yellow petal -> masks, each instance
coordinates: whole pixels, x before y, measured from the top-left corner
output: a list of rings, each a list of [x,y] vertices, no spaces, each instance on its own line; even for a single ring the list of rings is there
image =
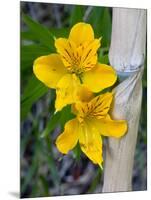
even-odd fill
[[[84,85],[85,85],[91,90],[94,92],[98,92],[108,87],[112,86],[115,82],[117,78],[117,76],[115,70],[110,66],[103,64],[98,63],[92,70],[88,71],[83,74],[83,78],[82,78]]]
[[[98,131],[88,119],[87,121],[84,121],[82,128],[81,126],[81,131],[78,133],[80,133],[79,137],[79,141],[80,143],[81,149],[86,155],[93,163],[98,164],[101,166],[102,161],[103,163],[102,152],[102,140],[100,135]]]
[[[79,100],[83,102],[89,102],[94,96],[94,95],[87,87],[82,85],[79,89],[78,94]]]
[[[106,93],[101,95],[100,95],[94,98],[88,102],[76,102],[73,108],[74,113],[77,115],[77,120],[78,118],[79,122],[84,122],[82,121],[86,118],[91,118],[91,117],[95,119],[95,118],[98,119],[104,118],[107,114],[110,108],[111,102],[112,102],[113,94],[109,92]]]
[[[62,108],[68,104],[71,104],[77,101],[78,100],[78,96],[77,95],[80,85],[80,81],[75,74],[66,74],[66,75],[62,77],[62,79],[58,82],[56,92],[56,96],[55,107],[57,111],[62,109]]]
[[[94,40],[94,33],[92,28],[90,24],[79,22],[81,23],[78,23],[72,27],[72,28],[69,35],[69,40],[71,40],[78,46],[83,43],[86,42],[92,42],[90,41]]]
[[[109,92],[107,92],[107,93],[99,95],[100,96],[97,96],[90,101],[87,106],[87,108],[90,108],[87,110],[91,110],[89,109],[93,110],[91,112],[91,116],[98,118],[98,119],[103,118],[105,117],[108,112],[110,108],[110,106],[112,102],[113,97],[113,93]]]
[[[108,114],[106,117],[107,118],[101,119],[96,119],[91,121],[96,127],[100,132],[101,135],[105,136],[114,137],[118,138],[123,136],[126,133],[127,129],[127,122],[124,120],[112,120]]]
[[[59,38],[55,40],[55,46],[57,50],[57,51],[61,56],[63,62],[65,66],[69,69],[72,67],[74,59],[75,59],[74,56],[76,55],[74,55],[76,52],[76,47],[74,43],[65,38]]]
[[[61,60],[59,55],[57,54],[49,54],[51,55],[43,56],[42,56],[38,58],[34,61],[33,70],[36,77],[47,86],[51,88],[56,88],[56,86],[58,82],[67,72],[67,71]]]
[[[58,137],[56,141],[56,145],[59,151],[64,154],[65,154],[69,153],[67,152],[74,148],[77,143],[79,136],[78,128],[79,126],[78,121],[75,119],[73,119],[71,120],[66,123],[64,132],[60,135]]]
[[[81,67],[85,70],[83,71],[88,71],[92,69],[92,68],[96,66],[97,60],[97,51],[100,46],[100,39],[95,39],[84,49],[83,50],[83,51],[81,55],[82,55],[81,60],[80,66],[81,64]]]
[[[90,101],[94,96],[94,94],[86,87],[82,85],[81,86],[77,92],[78,99],[76,103],[71,105],[73,106],[71,107],[72,111],[75,115],[79,115],[78,114],[79,111],[77,110],[79,103],[81,106],[81,102],[85,103]]]

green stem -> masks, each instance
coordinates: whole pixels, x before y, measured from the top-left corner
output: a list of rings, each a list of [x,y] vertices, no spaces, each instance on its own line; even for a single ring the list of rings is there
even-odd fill
[[[83,84],[82,78],[80,74],[79,76],[78,76],[81,84]]]

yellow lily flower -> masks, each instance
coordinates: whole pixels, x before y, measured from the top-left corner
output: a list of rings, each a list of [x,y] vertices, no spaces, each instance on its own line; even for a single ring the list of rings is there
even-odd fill
[[[127,129],[127,124],[125,120],[112,120],[108,113],[110,108],[113,97],[113,93],[107,93],[100,95],[96,97],[91,96],[91,101],[90,99],[90,95],[87,96],[88,93],[85,94],[85,97],[83,102],[74,103],[73,110],[77,117],[71,120],[66,123],[64,131],[61,135],[59,135],[56,141],[57,148],[61,153],[66,154],[75,147],[78,141],[80,145],[81,149],[92,162],[99,165],[101,168],[103,162],[102,151],[102,140],[101,135],[105,136],[118,138],[122,136],[126,133]],[[86,102],[86,95],[88,98],[88,102]]]
[[[82,84],[84,85],[94,92],[98,92],[114,84],[117,78],[116,74],[113,68],[107,65],[98,63],[97,60],[97,51],[100,46],[100,38],[95,40],[93,30],[90,24],[80,22],[73,26],[70,32],[68,39],[62,38],[55,39],[55,44],[57,51],[57,53],[52,54],[40,57],[35,60],[33,68],[34,73],[38,79],[44,83],[48,87],[56,89],[56,100],[55,104],[56,110],[61,110],[65,105],[75,103],[78,99],[77,93]]]

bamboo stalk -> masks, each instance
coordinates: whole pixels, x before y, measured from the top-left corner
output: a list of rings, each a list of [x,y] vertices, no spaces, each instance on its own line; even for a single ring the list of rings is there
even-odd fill
[[[111,111],[112,119],[126,119],[128,123],[128,129],[127,133],[122,139],[117,139],[109,138],[106,147],[105,163],[104,172],[104,179],[103,192],[132,191],[132,176],[134,157],[135,150],[138,130],[139,120],[141,108],[142,94],[142,77],[144,61],[145,50],[146,40],[146,11],[139,9],[113,8],[112,34],[111,43],[109,57],[111,65],[115,68],[121,79],[121,80],[125,79],[115,89],[115,97],[113,110]]]

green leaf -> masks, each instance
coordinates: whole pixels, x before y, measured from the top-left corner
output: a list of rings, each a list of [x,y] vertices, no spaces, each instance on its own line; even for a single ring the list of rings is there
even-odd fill
[[[75,5],[73,8],[70,19],[70,25],[72,26],[78,22],[82,22],[83,20],[84,13],[85,9],[85,7],[80,5]]]
[[[109,64],[109,59],[108,54],[104,54],[106,55],[99,55],[99,62],[103,64]]]
[[[75,115],[71,113],[71,107],[72,106],[68,105],[65,107],[60,111],[59,111],[52,116],[50,120],[49,120],[45,129],[42,133],[40,137],[42,138],[48,136],[50,132],[54,130],[55,127],[59,124],[60,124],[62,129],[64,129],[64,126],[66,122],[74,118],[75,116]]]
[[[87,21],[89,24],[90,22],[92,26],[93,26],[95,34],[96,37],[100,37],[101,36],[100,34],[101,24],[101,20],[103,16],[104,8],[102,7],[93,7],[93,8],[89,16],[88,17]]]
[[[100,31],[102,38],[102,46],[108,46],[110,45],[111,35],[111,27],[112,25],[110,12],[109,8],[104,8],[104,11],[101,22],[100,23],[100,27],[101,27]]]
[[[21,193],[23,194],[25,191],[28,185],[36,172],[38,167],[37,162],[37,156],[35,156],[32,158],[32,162],[29,169],[28,170],[27,175],[21,185]]]
[[[68,37],[69,32],[69,28],[50,28],[49,30],[52,36],[57,38],[60,37]],[[35,34],[29,30],[27,31],[22,31],[21,34],[21,40],[33,41],[37,42],[38,41],[35,37]]]
[[[29,31],[22,31],[21,34],[21,40],[35,41],[37,41],[37,42],[39,41],[35,38],[35,34],[32,32],[28,30]]]
[[[145,56],[144,68],[143,79],[142,78],[143,89],[146,88],[147,88],[147,56]]]
[[[41,97],[48,91],[48,88],[42,83],[33,76],[28,82],[28,83],[25,89],[21,98],[21,118],[24,119],[29,111],[34,102],[35,102]]]
[[[53,36],[57,38],[59,37],[63,37],[67,38],[69,33],[69,28],[51,28],[49,29]]]
[[[104,64],[109,64],[109,58],[107,53],[106,55],[105,55],[100,58],[100,62]]]
[[[54,51],[55,50],[54,45],[54,38],[53,36],[48,29],[37,22],[33,20],[28,16],[24,14],[23,15],[23,20],[29,28],[32,33],[34,34],[35,38],[36,39],[42,44],[47,47],[52,51]]]
[[[110,12],[109,8],[98,7],[94,7],[87,21],[93,26],[95,34],[95,37],[102,37],[101,43],[101,47],[102,46],[104,47],[109,46],[110,42],[111,32],[111,19]]]
[[[56,165],[56,164],[53,157],[52,156],[53,152],[51,155],[47,156],[48,164],[48,168],[49,166],[50,172],[54,183],[58,188],[59,182],[60,184],[60,179]]]
[[[77,162],[79,162],[81,157],[81,150],[79,142],[78,142],[74,149],[73,150],[74,156]]]
[[[68,105],[62,109],[60,113],[61,116],[60,119],[61,128],[64,129],[65,123],[70,120],[74,118],[75,116],[71,111],[71,105]]]
[[[20,152],[21,160],[24,155],[27,145],[29,142],[31,138],[31,135],[29,134],[25,134],[25,135],[21,137],[21,142],[20,140],[21,146]]]
[[[52,141],[49,137],[45,137],[45,139],[47,146],[47,152],[49,152],[49,154],[47,156],[48,166],[50,171],[51,177],[55,186],[56,186],[57,188],[60,183],[60,178],[58,172],[58,171],[54,157],[54,155],[52,149]]]
[[[91,182],[90,186],[88,190],[89,193],[93,193],[96,189],[99,183],[100,183],[102,172],[102,171],[98,166],[98,168],[94,177],[93,176],[93,180]]]
[[[44,195],[47,196],[49,196],[49,185],[47,181],[46,182],[46,177],[43,176],[43,175],[39,175],[41,176],[39,177],[42,184],[42,187],[44,191]]]
[[[108,47],[102,47],[104,48],[100,48],[99,52],[98,57],[99,62],[103,64],[109,64],[109,59],[108,55],[109,49]]]
[[[53,130],[54,130],[54,128],[58,125],[60,117],[60,112],[56,112],[58,113],[54,114],[48,122],[46,127],[42,133],[40,137],[43,138],[47,136],[48,136],[49,133]]]

